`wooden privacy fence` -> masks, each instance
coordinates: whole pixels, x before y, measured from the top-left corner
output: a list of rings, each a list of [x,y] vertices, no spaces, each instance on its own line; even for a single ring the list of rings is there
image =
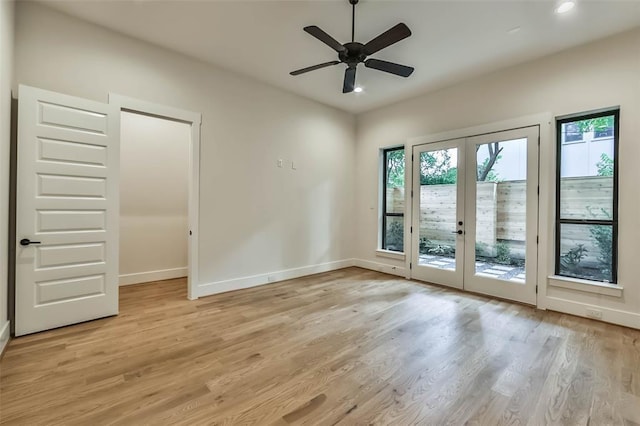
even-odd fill
[[[482,249],[485,255],[495,256],[497,243],[506,243],[513,258],[524,258],[526,221],[526,181],[509,181],[507,182],[481,182],[477,183],[476,203],[477,215],[476,237],[477,247]],[[457,219],[456,214],[456,185],[422,185],[420,189],[420,237],[428,239],[433,245],[454,245]],[[608,177],[583,177],[563,179],[561,191],[563,217],[582,218],[607,218],[602,209],[610,213],[612,204],[612,179]],[[588,251],[584,263],[596,263],[599,251],[592,238],[588,226],[571,226],[563,230],[562,238],[569,243],[561,247],[561,252],[565,253],[577,244],[583,244]],[[387,211],[403,212],[405,201],[403,188],[387,188]]]

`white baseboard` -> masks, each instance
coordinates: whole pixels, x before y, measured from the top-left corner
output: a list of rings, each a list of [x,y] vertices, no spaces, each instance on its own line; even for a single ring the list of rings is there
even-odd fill
[[[226,292],[248,288],[306,276],[324,272],[327,272],[354,266],[354,259],[343,260],[285,270],[228,280],[202,284],[197,286],[197,297],[201,297]]]
[[[586,315],[586,310],[590,309],[602,312],[602,316],[601,321],[620,325],[636,329],[640,329],[640,314],[603,307],[601,306],[572,301],[565,299],[553,297],[545,297],[545,309],[592,319]]]
[[[0,354],[1,356],[9,340],[10,336],[10,321],[6,321],[4,325],[0,328]]]
[[[188,267],[184,267],[180,268],[177,268],[145,272],[119,275],[119,284],[120,286],[165,280],[184,277],[188,276]]]
[[[406,268],[382,263],[376,262],[360,259],[354,259],[354,265],[362,268],[385,273],[394,275],[402,277],[406,277]]]

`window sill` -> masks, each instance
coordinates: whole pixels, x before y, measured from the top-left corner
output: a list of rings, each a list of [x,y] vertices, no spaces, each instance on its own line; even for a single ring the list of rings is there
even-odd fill
[[[605,295],[615,297],[622,297],[623,293],[623,287],[619,285],[596,282],[574,278],[553,275],[548,277],[548,285],[568,289]]]
[[[380,257],[384,257],[392,259],[400,260],[404,261],[405,259],[405,253],[403,252],[398,252],[387,250],[381,249],[377,249],[376,252],[376,256]]]

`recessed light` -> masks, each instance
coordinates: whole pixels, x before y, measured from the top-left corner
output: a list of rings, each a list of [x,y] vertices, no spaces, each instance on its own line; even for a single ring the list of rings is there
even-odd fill
[[[355,87],[354,90],[355,93],[361,93],[363,91],[362,87]]]
[[[562,14],[568,12],[574,8],[575,6],[575,2],[573,1],[563,1],[563,2],[559,4],[555,11],[556,11],[557,14]]]

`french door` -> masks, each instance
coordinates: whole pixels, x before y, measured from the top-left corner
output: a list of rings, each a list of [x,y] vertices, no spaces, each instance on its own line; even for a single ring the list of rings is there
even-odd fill
[[[411,235],[412,243],[411,276],[417,279],[530,304],[536,304],[537,231],[538,215],[538,127],[534,126],[464,138],[413,146],[413,186]]]

